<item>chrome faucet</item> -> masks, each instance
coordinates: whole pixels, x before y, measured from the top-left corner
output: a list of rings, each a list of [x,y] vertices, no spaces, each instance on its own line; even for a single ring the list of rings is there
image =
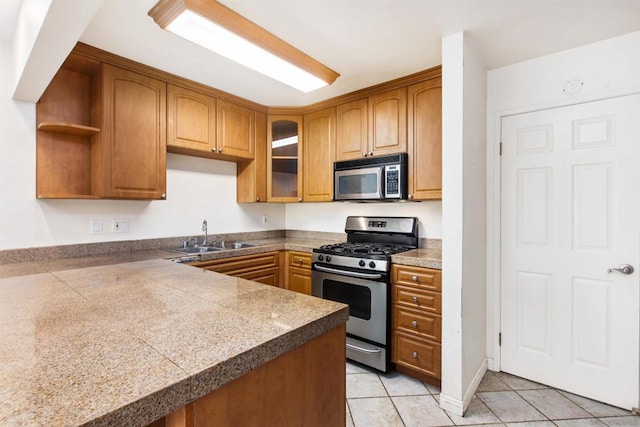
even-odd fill
[[[208,242],[207,226],[207,222],[205,219],[202,224],[202,230],[204,233],[204,234],[201,246],[207,246]]]

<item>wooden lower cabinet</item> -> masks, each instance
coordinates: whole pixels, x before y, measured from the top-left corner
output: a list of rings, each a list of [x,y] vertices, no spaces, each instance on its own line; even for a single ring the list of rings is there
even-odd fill
[[[392,265],[392,362],[396,364],[396,369],[401,372],[433,384],[440,385],[441,375],[441,336],[442,332],[441,271],[437,270],[401,265]]]
[[[311,295],[311,254],[295,251],[286,251],[286,264],[287,268],[286,273],[285,288],[293,291]]]
[[[189,263],[189,265],[232,276],[246,279],[278,287],[282,287],[281,260],[282,252],[275,251],[260,254],[240,256],[206,261],[202,261]]]
[[[239,378],[224,386],[166,416],[163,421],[166,427],[247,426],[344,426],[346,422],[346,361],[345,357],[346,335],[345,325],[341,325],[295,349],[248,372]]]

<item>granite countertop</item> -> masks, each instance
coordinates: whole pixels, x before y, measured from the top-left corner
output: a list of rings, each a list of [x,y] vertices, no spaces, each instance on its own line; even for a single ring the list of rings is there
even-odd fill
[[[0,425],[145,425],[198,398],[274,358],[347,321],[348,309],[344,305],[162,259],[154,259],[86,267],[92,262],[107,264],[107,259],[57,260],[62,269],[55,270],[56,262],[41,263],[39,272],[27,274],[16,265],[12,267],[15,274],[0,280]],[[152,251],[136,256],[156,258],[172,254],[164,251]],[[35,268],[31,263],[23,263],[22,268]]]
[[[163,250],[142,250],[93,256],[0,264],[0,425],[145,425],[229,382],[254,368],[347,321],[348,309],[344,305],[173,262],[178,258],[194,258],[190,255]],[[250,241],[255,247],[199,254],[201,261],[282,250],[311,252],[313,248],[340,240],[281,237]],[[412,250],[391,257],[394,263],[441,269],[441,251],[438,247]]]
[[[400,253],[392,256],[392,263],[427,268],[442,270],[442,253],[440,248],[421,248]]]

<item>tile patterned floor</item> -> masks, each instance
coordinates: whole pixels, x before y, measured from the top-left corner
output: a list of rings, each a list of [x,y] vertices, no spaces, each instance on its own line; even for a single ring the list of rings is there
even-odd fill
[[[640,416],[634,416],[630,412],[507,374],[488,371],[470,405],[465,417],[460,417],[442,410],[438,404],[440,389],[399,373],[379,374],[355,364],[347,363],[347,426],[361,427],[390,426],[430,426],[539,427],[640,427]]]

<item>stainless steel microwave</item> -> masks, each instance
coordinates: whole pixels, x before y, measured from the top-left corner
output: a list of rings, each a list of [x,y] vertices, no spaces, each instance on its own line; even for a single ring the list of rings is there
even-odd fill
[[[385,156],[372,157],[354,160],[334,162],[334,200],[375,201],[390,201],[407,199],[407,171],[408,157],[406,153]]]

